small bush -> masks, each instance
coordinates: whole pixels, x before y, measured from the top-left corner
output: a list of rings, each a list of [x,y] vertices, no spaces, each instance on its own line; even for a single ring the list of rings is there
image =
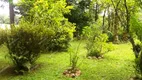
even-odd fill
[[[105,34],[101,34],[97,36],[93,39],[93,40],[88,42],[87,44],[87,48],[86,46],[88,52],[87,56],[94,56],[98,58],[98,57],[102,56],[102,52],[103,54],[105,47],[106,49],[106,45],[107,35]]]
[[[4,44],[7,39],[8,31],[8,29],[4,29],[0,28],[0,45]]]
[[[138,45],[142,46],[142,45],[141,41],[135,38],[134,41],[136,45]]]
[[[45,30],[43,27],[36,25],[33,24],[25,21],[21,21],[21,23],[17,26],[12,29],[11,30],[10,34],[8,36],[7,43],[6,41],[7,45],[7,46],[9,50],[10,57],[15,65],[16,67],[16,71],[19,73],[23,73],[25,71],[30,71],[30,67],[31,68],[33,63],[36,61],[40,54],[40,50],[42,50],[44,42],[45,41],[41,41],[43,40],[43,36],[46,32],[46,28]]]
[[[114,34],[112,32],[108,31],[107,30],[108,40],[110,42],[114,41],[113,40]]]
[[[106,43],[108,39],[108,37],[105,33],[101,33],[104,31],[102,31],[100,26],[99,25],[98,26],[96,22],[96,24],[92,24],[88,27],[85,28],[83,34],[84,32],[84,35],[87,39],[86,47],[87,51],[87,56],[93,56],[97,57],[97,58],[102,56],[102,52],[103,53],[106,51],[107,47],[106,45],[108,44]]]
[[[142,78],[142,52],[141,52],[138,58],[135,59],[135,66],[134,66],[136,70],[136,74],[139,75],[140,74]]]
[[[116,48],[112,42],[108,42],[110,43],[106,43],[105,48],[105,50],[103,51],[108,52],[114,50],[116,49],[114,48]]]
[[[52,37],[48,38],[48,40],[46,44],[46,49],[49,51],[60,51],[67,50],[68,46],[69,48],[69,43],[72,39],[72,34],[73,34],[71,30],[71,32],[66,30],[64,30],[60,32],[56,31],[58,32],[55,31],[54,33],[55,33]],[[48,37],[48,34],[47,35]]]

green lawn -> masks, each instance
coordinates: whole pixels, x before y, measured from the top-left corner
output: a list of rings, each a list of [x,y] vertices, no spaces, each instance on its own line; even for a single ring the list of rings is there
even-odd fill
[[[114,51],[109,52],[104,55],[104,59],[99,59],[101,60],[95,59],[87,59],[86,56],[86,51],[84,42],[82,42],[79,50],[80,54],[79,52],[80,59],[79,57],[79,68],[82,72],[81,76],[77,77],[74,79],[73,80],[128,80],[133,76],[135,75],[135,70],[133,66],[134,66],[134,60],[135,58],[131,48],[131,45],[127,43],[128,44],[122,44],[116,45],[115,44],[116,48]],[[40,66],[38,69],[37,69],[27,74],[23,75],[15,75],[13,74],[11,69],[5,69],[5,70],[3,69],[7,67],[5,66],[12,66],[12,62],[6,57],[4,56],[7,54],[7,50],[5,47],[1,47],[0,50],[0,72],[1,70],[0,76],[0,80],[71,80],[73,79],[71,78],[66,77],[62,75],[63,71],[69,67],[69,53],[65,52],[47,53],[42,54],[36,63],[41,65]],[[79,43],[75,41],[71,43],[71,47],[75,49]]]

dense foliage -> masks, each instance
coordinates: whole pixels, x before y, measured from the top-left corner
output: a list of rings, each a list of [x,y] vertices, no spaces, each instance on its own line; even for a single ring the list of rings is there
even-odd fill
[[[38,58],[41,51],[54,51],[67,49],[69,45],[70,40],[72,39],[75,26],[72,23],[68,22],[68,19],[64,18],[63,14],[68,13],[70,12],[71,6],[67,6],[66,8],[66,4],[64,0],[59,0],[61,1],[56,1],[54,4],[54,1],[35,1],[32,3],[29,4],[33,4],[33,8],[30,10],[29,11],[27,16],[23,15],[18,26],[14,26],[11,30],[10,34],[9,34],[6,42],[8,47],[10,56],[12,60],[17,68],[17,72],[19,73],[23,73],[25,71],[29,71],[32,66],[32,65],[37,59]],[[24,0],[23,2],[25,2]]]
[[[90,25],[88,23],[91,19],[91,17],[89,15],[89,9],[88,11],[90,4],[91,1],[89,0],[79,0],[81,1],[76,0],[72,1],[74,0],[70,1],[72,0],[67,0],[67,5],[71,5],[75,7],[72,9],[70,14],[67,14],[63,15],[67,18],[68,18],[69,21],[73,23],[76,23],[76,33],[75,31],[74,36],[80,38],[80,37],[82,33],[83,28],[88,25]]]
[[[21,9],[21,13],[23,11],[27,12],[24,14],[28,14],[25,16],[23,13],[24,18],[30,22],[36,22],[34,23],[41,25],[39,26],[43,26],[48,29],[50,34],[47,34],[45,38],[46,38],[45,50],[52,51],[62,50],[66,50],[69,46],[69,43],[73,36],[73,32],[75,31],[75,27],[73,23],[68,22],[68,19],[64,17],[64,14],[66,14],[70,12],[70,9],[72,9],[72,6],[66,6],[66,2],[64,0],[54,1],[49,0],[47,1],[31,1],[25,2],[27,1],[21,1],[21,6],[19,3],[19,7],[25,8],[23,6],[23,4],[27,3],[34,6],[29,6],[33,8],[27,11],[25,9]]]
[[[7,39],[7,36],[9,32],[9,30],[7,28],[6,30],[2,28],[0,28],[0,45],[4,44]]]
[[[106,46],[105,47],[106,43],[106,42],[108,38],[108,37],[104,32],[103,34],[101,28],[98,23],[94,24],[96,25],[91,25],[90,27],[86,27],[84,30],[84,35],[86,36],[87,40],[86,46],[87,52],[88,53],[87,56],[94,56],[98,58],[98,57],[102,56],[102,53],[104,53],[104,50]]]
[[[36,61],[39,56],[41,49],[42,51],[43,45],[43,36],[46,32],[47,30],[42,27],[39,26],[41,25],[35,25],[34,23],[30,23],[25,21],[21,21],[19,25],[14,27],[11,31],[7,38],[7,41],[6,41],[9,52],[10,57],[13,62],[14,63],[16,67],[16,71],[19,73],[23,73],[25,71],[29,71],[32,66],[32,64]]]

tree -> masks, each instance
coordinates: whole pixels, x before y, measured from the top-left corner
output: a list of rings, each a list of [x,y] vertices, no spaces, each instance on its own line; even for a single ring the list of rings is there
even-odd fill
[[[118,2],[115,1],[115,4],[113,0],[111,0],[113,8],[114,8],[114,43],[118,43],[118,25],[119,27],[118,18],[118,8],[121,1],[122,0],[118,0]]]
[[[139,48],[136,44],[134,40],[133,36],[130,30],[131,25],[130,24],[131,16],[132,18],[132,12],[134,15],[135,11],[133,11],[137,9],[134,7],[135,8],[130,8],[134,6],[134,4],[132,4],[128,5],[128,1],[124,0],[125,14],[126,12],[125,16],[126,14],[126,31],[129,35],[129,39],[132,45],[134,53],[135,53],[135,56],[137,59],[140,51],[137,49]],[[133,0],[132,1],[133,3]]]
[[[9,11],[10,19],[10,23],[11,25],[14,24],[14,9],[13,0],[10,0],[9,3]],[[12,29],[12,26],[11,27]]]
[[[18,14],[22,16],[26,19],[29,20],[29,18],[33,16],[34,15],[31,15],[29,14],[31,9],[34,7],[34,1],[29,0],[23,1],[25,0],[21,1],[20,1],[16,4],[15,5],[15,9],[18,11],[15,11],[15,14]]]
[[[75,31],[74,36],[78,37],[79,39],[79,37],[82,33],[83,27],[88,25],[88,21],[90,20],[88,13],[88,11],[85,11],[89,9],[90,1],[91,0],[83,0],[79,1],[77,0],[73,0],[71,1],[67,0],[68,5],[71,5],[75,7],[72,9],[70,14],[67,14],[63,15],[67,18],[68,18],[69,21],[76,24],[77,28],[76,26],[76,33]]]
[[[140,8],[142,8],[142,0],[135,0]]]

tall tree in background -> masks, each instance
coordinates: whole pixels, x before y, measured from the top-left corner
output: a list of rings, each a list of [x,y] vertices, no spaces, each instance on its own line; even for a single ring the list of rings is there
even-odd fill
[[[139,6],[141,9],[142,7],[142,0],[135,0]]]
[[[137,32],[132,32],[131,27],[137,27],[133,25],[130,25],[130,24],[132,20],[132,15],[135,15],[137,8],[137,6],[134,2],[134,0],[129,0],[129,3],[127,0],[123,0],[124,4],[125,11],[125,15],[126,19],[125,17],[126,23],[125,27],[126,25],[126,31],[129,35],[129,39],[131,43],[133,48],[133,52],[135,53],[135,57],[138,58],[140,50],[138,49],[140,48],[139,45],[136,44],[134,40],[133,34],[131,33],[135,33]],[[133,1],[133,5],[132,3]],[[131,4],[130,5],[130,3],[131,3]],[[139,25],[139,27],[140,27],[140,26]],[[138,36],[138,35],[137,34],[137,36]]]
[[[112,0],[111,0],[113,8],[114,8],[114,40],[113,38],[114,43],[118,43],[118,39],[119,41],[118,36],[118,25],[119,27],[118,18],[118,13],[119,5],[121,0],[118,0],[118,2],[115,1],[115,2]],[[115,3],[116,3],[116,4],[115,5]]]
[[[34,16],[29,14],[31,9],[34,8],[34,2],[36,1],[26,0],[27,1],[21,0],[23,1],[19,1],[15,6],[15,9],[18,11],[15,11],[15,14],[19,14],[25,18],[27,20],[29,20]]]
[[[76,23],[77,28],[76,26],[76,32],[74,33],[75,37],[79,37],[82,33],[83,28],[84,26],[88,26],[88,24],[89,26],[88,21],[90,21],[89,11],[89,7],[91,0],[80,0],[82,1],[74,0],[67,0],[67,4],[69,5],[73,5],[74,7],[74,9],[72,9],[70,14],[67,14],[63,15],[67,18],[68,18],[69,21],[73,23]]]
[[[9,0],[9,10],[10,22],[11,25],[14,24],[14,9],[13,0]],[[12,26],[11,27],[12,29]]]

